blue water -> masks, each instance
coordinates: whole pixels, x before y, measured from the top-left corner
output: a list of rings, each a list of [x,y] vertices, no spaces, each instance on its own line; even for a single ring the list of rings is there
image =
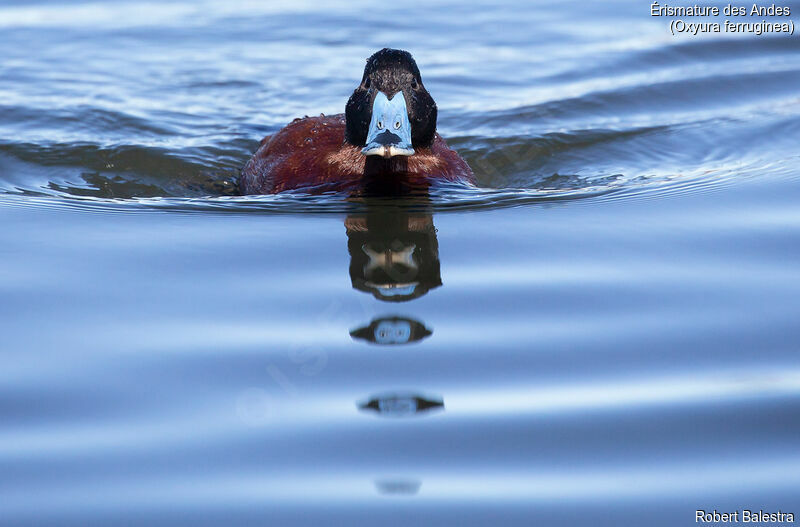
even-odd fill
[[[796,35],[676,36],[640,2],[436,3],[423,6],[292,2],[291,6],[243,2],[6,2],[0,5],[0,398],[0,525],[21,525],[692,525],[696,509],[800,512],[800,208],[800,92],[800,48]],[[341,112],[368,55],[385,45],[411,50],[440,109],[439,131],[472,165],[481,188],[437,187],[428,199],[355,201],[339,194],[237,197],[235,178],[261,139],[298,115]],[[402,266],[380,267],[385,250]]]

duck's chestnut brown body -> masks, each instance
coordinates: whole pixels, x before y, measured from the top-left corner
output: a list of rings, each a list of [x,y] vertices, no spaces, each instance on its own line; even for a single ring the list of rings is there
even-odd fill
[[[259,148],[243,169],[240,182],[243,194],[263,194],[276,193],[297,188],[314,187],[326,190],[356,190],[372,183],[379,183],[381,178],[392,179],[395,184],[399,181],[414,187],[426,186],[432,180],[469,183],[474,185],[474,176],[468,165],[437,133],[430,148],[417,148],[415,154],[410,156],[397,156],[386,159],[378,156],[366,156],[361,153],[361,148],[344,142],[345,122],[344,113],[332,116],[308,117],[297,119],[273,135],[262,140]]]
[[[259,148],[242,170],[240,188],[243,194],[267,194],[302,188],[317,190],[359,190],[427,187],[434,180],[475,184],[474,176],[468,165],[436,132],[437,106],[424,86],[416,63],[409,53],[401,50],[383,49],[368,58],[362,80],[347,102],[344,114],[297,119],[275,134],[262,140]]]

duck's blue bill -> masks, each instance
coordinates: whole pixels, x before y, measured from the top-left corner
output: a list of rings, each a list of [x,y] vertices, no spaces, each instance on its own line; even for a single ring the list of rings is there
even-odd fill
[[[362,150],[363,155],[379,155],[386,158],[397,156],[409,156],[415,153],[411,140],[411,132],[405,98],[402,91],[398,92],[390,99],[380,90],[374,100],[371,120],[365,146]]]

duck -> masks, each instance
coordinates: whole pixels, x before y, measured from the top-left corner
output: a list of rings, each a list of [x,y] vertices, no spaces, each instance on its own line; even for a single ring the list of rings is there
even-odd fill
[[[395,192],[399,189],[418,188],[426,189],[437,181],[475,185],[475,177],[468,164],[446,142],[437,132],[437,105],[424,85],[419,69],[411,53],[404,50],[385,48],[368,57],[361,81],[347,101],[344,114],[298,118],[273,135],[265,137],[252,157],[242,169],[239,181],[240,190],[244,195],[273,194],[300,189],[310,191]]]

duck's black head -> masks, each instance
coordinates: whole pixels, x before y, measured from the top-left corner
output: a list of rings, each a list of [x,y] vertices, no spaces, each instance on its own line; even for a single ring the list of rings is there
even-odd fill
[[[435,102],[424,86],[416,63],[411,54],[402,50],[384,48],[371,56],[367,61],[361,82],[349,99],[345,110],[346,122],[345,141],[361,148],[364,155],[380,155],[387,158],[397,155],[412,155],[415,148],[426,148],[432,145],[436,131],[437,109]]]

